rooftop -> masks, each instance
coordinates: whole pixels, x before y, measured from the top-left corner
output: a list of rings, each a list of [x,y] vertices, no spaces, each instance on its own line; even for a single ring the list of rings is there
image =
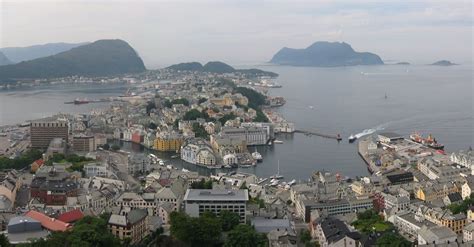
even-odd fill
[[[187,189],[184,199],[186,201],[246,201],[249,199],[248,194],[248,190],[221,190],[201,189]]]

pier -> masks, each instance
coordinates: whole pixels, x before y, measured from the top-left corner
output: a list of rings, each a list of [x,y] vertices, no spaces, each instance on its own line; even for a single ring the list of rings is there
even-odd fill
[[[293,132],[297,133],[301,133],[307,135],[313,135],[322,137],[330,139],[334,139],[339,141],[342,140],[341,136],[339,135],[334,135],[321,133],[317,131],[305,130],[296,130]]]

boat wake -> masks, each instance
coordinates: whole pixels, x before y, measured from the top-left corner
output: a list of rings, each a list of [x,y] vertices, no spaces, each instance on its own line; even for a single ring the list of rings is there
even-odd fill
[[[358,139],[364,136],[372,134],[376,132],[377,131],[383,130],[385,128],[381,126],[377,126],[377,127],[369,129],[366,129],[361,132],[354,135],[354,137]]]

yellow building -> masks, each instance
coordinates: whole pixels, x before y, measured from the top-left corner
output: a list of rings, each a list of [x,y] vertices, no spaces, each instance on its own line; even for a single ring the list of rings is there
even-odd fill
[[[437,225],[441,226],[445,226],[449,228],[458,234],[461,234],[467,221],[466,219],[466,215],[462,214],[452,214],[448,209],[432,208],[425,206],[423,206],[418,209],[417,215],[422,215],[427,220]]]
[[[154,141],[154,149],[165,152],[172,151],[179,151],[180,148],[183,142],[183,139],[181,135],[175,134],[162,134],[164,135],[159,135]]]
[[[429,183],[415,190],[415,197],[418,199],[429,202],[437,199],[441,199],[441,200],[449,194],[461,191],[461,187],[456,185],[456,184],[448,182],[449,183],[437,183],[433,184]]]

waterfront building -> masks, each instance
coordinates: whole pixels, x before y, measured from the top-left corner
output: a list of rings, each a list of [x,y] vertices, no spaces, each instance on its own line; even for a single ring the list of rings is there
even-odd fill
[[[73,140],[72,147],[73,145],[73,150],[77,152],[91,152],[96,150],[95,137],[91,135],[78,134],[80,135],[75,135],[73,136]]]
[[[222,157],[223,157],[229,154],[234,154],[243,153],[247,152],[247,143],[245,137],[241,136],[235,137],[225,137],[218,135],[212,135],[210,139],[211,139],[211,144],[213,149]]]
[[[199,217],[202,213],[209,211],[218,216],[222,210],[227,210],[238,214],[240,218],[240,223],[246,223],[246,204],[249,199],[248,190],[220,190],[192,189],[188,189],[184,197],[185,211],[187,214],[193,217]]]
[[[136,130],[132,132],[131,141],[135,143],[139,144],[143,143],[144,139],[144,134],[142,130]]]
[[[269,142],[270,138],[270,134],[267,127],[223,127],[220,132],[219,136],[225,138],[240,138],[244,137],[248,146],[257,145],[265,145]]]
[[[38,149],[46,149],[54,138],[59,138],[64,139],[66,143],[68,142],[69,130],[69,126],[67,121],[60,120],[58,119],[48,118],[40,120],[34,121],[30,124],[31,143],[31,147]]]
[[[472,168],[474,159],[474,153],[472,150],[464,151],[462,150],[458,152],[453,152],[450,156],[450,160],[455,163],[468,168]]]
[[[217,160],[213,150],[208,142],[203,139],[197,138],[192,138],[187,140],[181,148],[180,155],[181,153],[181,159],[189,163],[194,164],[202,165],[210,167],[216,166]]]
[[[180,134],[173,132],[160,132],[154,141],[154,149],[165,152],[169,151],[173,151],[175,152],[179,151],[180,148],[183,142],[183,136]]]
[[[123,210],[118,214],[112,214],[108,221],[108,227],[111,233],[115,236],[121,240],[130,239],[130,244],[134,244],[139,242],[143,239],[148,235],[147,222],[147,211],[143,209],[133,209],[129,211]]]
[[[144,137],[143,145],[147,148],[151,149],[155,147],[154,146],[156,138],[156,133],[155,135],[154,131],[148,131]]]
[[[378,140],[381,142],[386,143],[390,143],[394,142],[398,140],[403,140],[404,138],[404,137],[396,133],[390,132],[386,132],[378,134]]]

